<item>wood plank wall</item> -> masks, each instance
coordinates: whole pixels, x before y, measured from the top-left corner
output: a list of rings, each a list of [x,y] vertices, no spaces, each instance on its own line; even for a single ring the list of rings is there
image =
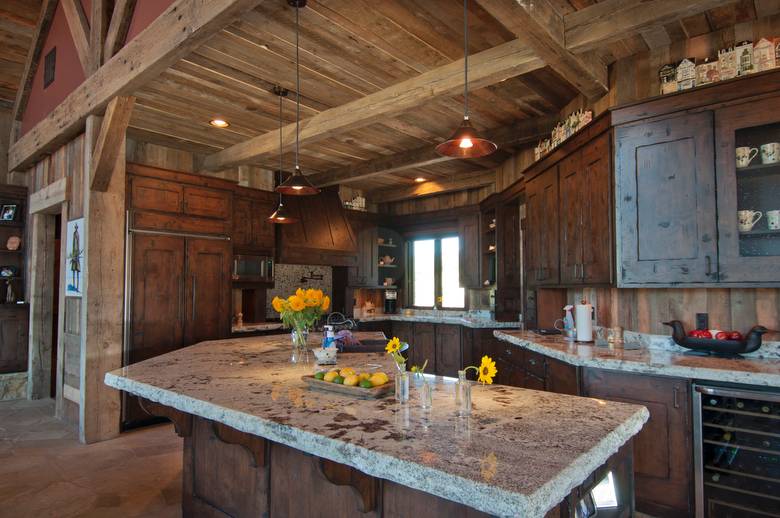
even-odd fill
[[[0,107],[0,184],[6,184],[10,183],[8,177],[8,150],[10,143],[10,138],[13,118],[11,109]]]
[[[379,208],[380,212],[396,215],[404,215],[428,212],[455,208],[477,204],[491,194],[495,193],[495,187],[491,185],[482,188],[430,196],[422,198],[389,203],[380,205]]]

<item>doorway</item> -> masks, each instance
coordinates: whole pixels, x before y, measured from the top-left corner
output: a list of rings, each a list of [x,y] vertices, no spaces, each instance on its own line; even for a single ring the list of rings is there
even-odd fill
[[[54,216],[54,241],[53,245],[54,257],[54,264],[50,276],[53,288],[50,295],[51,299],[52,315],[52,334],[53,346],[51,347],[50,380],[50,398],[56,398],[57,394],[57,384],[53,382],[57,379],[58,352],[59,348],[57,341],[59,341],[59,315],[60,309],[59,305],[60,297],[60,277],[62,253],[61,227],[62,221],[61,213]]]

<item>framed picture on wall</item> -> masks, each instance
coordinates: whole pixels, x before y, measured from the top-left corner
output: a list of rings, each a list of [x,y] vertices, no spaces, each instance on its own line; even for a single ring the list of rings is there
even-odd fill
[[[18,205],[14,204],[4,204],[0,210],[0,220],[5,221],[15,221],[17,216]]]
[[[68,221],[67,225],[66,246],[66,264],[64,265],[66,270],[66,291],[65,295],[71,297],[82,297],[82,280],[81,275],[83,267],[83,254],[84,250],[82,245],[83,235],[84,219],[81,218],[76,220]]]

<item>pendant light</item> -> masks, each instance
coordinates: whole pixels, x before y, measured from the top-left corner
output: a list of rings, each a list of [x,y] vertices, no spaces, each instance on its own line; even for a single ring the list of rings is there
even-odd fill
[[[321,191],[312,185],[310,181],[302,174],[299,163],[299,140],[300,112],[300,87],[299,52],[299,9],[306,6],[306,0],[288,0],[288,4],[295,8],[295,12],[296,28],[295,32],[296,54],[296,132],[295,155],[295,166],[293,174],[276,188],[277,192],[288,195],[313,195],[317,194]]]
[[[273,91],[279,98],[279,140],[280,144],[279,149],[279,183],[282,184],[283,164],[283,148],[282,144],[283,118],[283,98],[287,96],[288,92],[286,89],[276,86]],[[269,221],[276,224],[289,224],[294,223],[298,220],[291,218],[283,203],[283,195],[280,191],[278,205],[276,209],[268,218]]]
[[[468,92],[468,60],[469,56],[468,37],[468,15],[467,0],[464,0],[464,98],[464,118],[461,124],[449,139],[436,146],[436,150],[440,155],[458,158],[477,158],[489,155],[497,150],[497,145],[491,141],[480,137],[475,128],[471,125],[469,117]]]

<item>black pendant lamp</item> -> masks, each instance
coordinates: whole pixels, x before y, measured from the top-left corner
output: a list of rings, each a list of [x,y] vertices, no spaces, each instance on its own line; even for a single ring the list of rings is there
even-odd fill
[[[299,136],[300,114],[300,82],[299,59],[299,9],[306,6],[306,0],[288,0],[289,5],[295,8],[296,26],[295,36],[296,42],[296,132],[295,155],[295,166],[293,174],[276,188],[277,192],[287,195],[314,195],[319,194],[320,190],[311,184],[311,182],[302,174],[299,163]]]
[[[282,183],[283,165],[282,128],[283,130],[283,115],[282,108],[283,98],[287,96],[288,91],[278,86],[274,88],[274,92],[279,98],[279,139],[280,143],[279,152],[280,166],[278,171],[280,184]],[[297,220],[291,217],[288,212],[283,203],[283,195],[280,191],[278,205],[276,209],[268,218],[269,221],[276,224],[288,224],[295,223]]]
[[[497,150],[497,145],[491,141],[480,137],[475,129],[471,124],[469,118],[468,91],[468,59],[469,55],[468,40],[468,15],[467,0],[464,0],[464,80],[464,118],[461,124],[449,139],[436,146],[436,150],[440,155],[458,158],[477,158],[489,155]]]

